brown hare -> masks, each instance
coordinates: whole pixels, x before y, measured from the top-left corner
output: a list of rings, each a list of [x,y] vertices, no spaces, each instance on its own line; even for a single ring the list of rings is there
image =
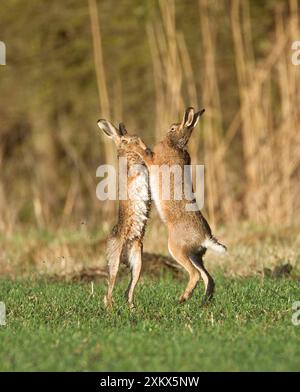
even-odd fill
[[[214,292],[214,281],[204,266],[203,257],[207,248],[222,253],[226,251],[226,247],[217,241],[217,239],[213,236],[209,225],[198,208],[190,210],[185,207],[192,202],[183,195],[180,200],[174,197],[175,191],[180,186],[179,193],[183,194],[182,190],[183,186],[183,180],[179,183],[171,175],[169,179],[170,191],[168,200],[162,197],[163,193],[162,189],[163,183],[160,179],[161,172],[153,169],[165,167],[179,167],[183,173],[185,165],[190,165],[190,158],[187,148],[187,144],[190,138],[192,132],[204,110],[195,113],[193,108],[188,108],[184,114],[182,122],[171,126],[163,140],[155,146],[153,152],[149,148],[145,148],[142,144],[134,150],[140,155],[148,167],[150,176],[150,181],[151,193],[161,217],[167,226],[168,230],[168,245],[169,251],[173,258],[186,269],[189,275],[189,281],[184,292],[180,297],[180,302],[187,300],[191,295],[201,276],[205,285],[205,291],[204,302],[212,297]],[[194,198],[193,203],[197,203]],[[190,186],[192,190],[192,184]]]
[[[107,241],[108,281],[108,289],[104,301],[107,307],[112,307],[112,294],[121,259],[127,261],[131,270],[131,280],[126,293],[128,303],[132,308],[134,290],[140,276],[142,260],[143,237],[151,206],[151,202],[148,171],[140,156],[134,152],[134,147],[141,146],[146,150],[146,147],[141,140],[135,136],[128,135],[124,125],[120,124],[118,129],[108,121],[100,119],[97,123],[106,136],[110,137],[116,145],[118,158],[126,158],[127,162],[126,175],[127,173],[127,187],[128,191],[123,200],[119,200],[119,209],[118,222],[114,227]]]

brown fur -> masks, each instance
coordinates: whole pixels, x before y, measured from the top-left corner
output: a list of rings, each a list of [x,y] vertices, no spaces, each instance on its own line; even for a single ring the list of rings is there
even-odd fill
[[[174,183],[174,177],[171,175],[170,184],[170,200],[163,200],[162,195],[162,185],[156,176],[153,183],[156,184],[156,192],[151,182],[151,189],[152,193],[156,193],[160,211],[168,229],[168,244],[169,250],[175,260],[185,268],[189,275],[189,282],[184,292],[180,298],[180,303],[189,298],[197,284],[201,276],[205,284],[205,300],[212,298],[214,287],[214,281],[205,268],[203,262],[202,258],[206,251],[206,244],[212,244],[216,248],[220,248],[220,251],[226,249],[224,245],[220,244],[212,235],[209,225],[199,210],[197,211],[186,211],[186,205],[192,201],[183,198],[180,200],[175,200],[174,195],[174,188],[178,185]],[[188,108],[185,112],[181,123],[172,125],[163,140],[154,147],[153,152],[140,146],[136,150],[141,156],[149,168],[151,177],[152,177],[151,165],[178,165],[183,171],[184,165],[190,165],[190,157],[186,148],[193,129],[204,111],[195,114],[193,108]]]
[[[131,281],[126,292],[127,299],[130,306],[133,306],[133,293],[140,276],[142,257],[142,245],[145,229],[151,206],[151,202],[148,178],[148,173],[142,159],[138,154],[134,152],[134,147],[139,146],[146,147],[138,137],[128,135],[123,124],[120,124],[119,129],[115,127],[109,122],[105,120],[99,120],[98,125],[106,135],[112,138],[116,145],[118,157],[127,158],[127,177],[128,189],[138,180],[142,173],[130,173],[131,168],[135,165],[144,165],[146,177],[142,177],[142,184],[148,197],[147,200],[119,200],[119,207],[118,222],[114,227],[107,241],[108,282],[108,289],[104,301],[106,306],[112,307],[112,294],[121,260],[127,261],[131,268]]]

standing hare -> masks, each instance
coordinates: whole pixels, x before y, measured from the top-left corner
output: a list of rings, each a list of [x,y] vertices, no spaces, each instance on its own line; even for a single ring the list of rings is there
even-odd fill
[[[168,245],[169,251],[173,258],[186,269],[189,275],[189,280],[186,288],[184,292],[180,297],[179,301],[183,302],[189,298],[197,284],[201,276],[205,285],[205,292],[204,301],[212,298],[214,291],[214,281],[204,266],[203,257],[208,247],[217,252],[222,253],[226,251],[226,247],[217,241],[217,240],[212,234],[210,227],[198,208],[191,211],[186,206],[192,202],[183,195],[183,180],[175,181],[175,176],[169,178],[170,196],[167,200],[162,196],[164,183],[160,179],[160,171],[153,170],[158,168],[167,167],[171,168],[178,167],[183,174],[185,165],[190,165],[190,156],[187,150],[187,144],[190,138],[192,132],[204,110],[195,113],[193,108],[188,108],[185,112],[182,122],[171,126],[163,140],[155,146],[153,152],[148,148],[145,149],[143,145],[138,146],[135,151],[139,154],[148,167],[150,175],[151,192],[159,213],[162,219],[166,223],[168,230]],[[173,196],[176,192],[184,196],[179,199]],[[191,177],[189,181],[190,190],[192,188]],[[195,199],[191,201],[197,206]]]
[[[127,160],[127,166],[125,174],[128,191],[123,199],[119,201],[119,211],[118,222],[114,227],[107,241],[108,281],[108,287],[107,294],[104,299],[104,302],[107,307],[112,307],[112,294],[121,259],[127,261],[131,270],[131,280],[126,293],[128,303],[132,308],[134,290],[140,276],[142,260],[142,243],[151,205],[148,171],[140,156],[133,151],[136,146],[140,146],[146,150],[146,147],[139,137],[128,135],[124,125],[120,124],[118,129],[108,121],[100,119],[97,123],[99,127],[107,136],[113,140],[116,146],[117,150],[118,159],[123,158]],[[121,177],[120,181],[126,180]]]

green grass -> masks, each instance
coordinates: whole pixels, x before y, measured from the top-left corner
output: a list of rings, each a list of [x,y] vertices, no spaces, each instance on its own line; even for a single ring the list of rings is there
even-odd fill
[[[295,281],[251,278],[245,279],[233,279],[217,276],[217,290],[214,302],[204,308],[200,306],[202,286],[196,290],[190,301],[181,306],[176,301],[186,282],[173,280],[169,276],[156,280],[145,279],[139,285],[136,294],[137,310],[129,312],[122,296],[127,281],[118,282],[115,292],[115,309],[111,312],[104,311],[102,304],[102,298],[105,288],[103,283],[96,284],[92,297],[89,284],[50,283],[46,281],[0,281],[0,300],[7,304],[7,325],[0,327],[0,370],[39,371],[48,370],[139,371],[209,371],[218,370],[245,371],[300,370],[300,328],[291,324],[292,303],[300,299],[299,283]]]

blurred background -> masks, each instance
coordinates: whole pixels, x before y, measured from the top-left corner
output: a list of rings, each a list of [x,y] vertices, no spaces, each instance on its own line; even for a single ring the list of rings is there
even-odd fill
[[[240,228],[245,222],[260,227],[288,228],[299,224],[300,193],[300,96],[299,91],[300,67],[292,64],[292,42],[300,40],[299,21],[299,2],[294,0],[69,0],[48,2],[40,0],[14,0],[1,3],[0,11],[1,38],[7,50],[6,66],[0,68],[1,103],[0,108],[0,163],[0,222],[2,271],[9,271],[13,263],[47,263],[47,258],[71,256],[84,243],[88,245],[76,257],[81,260],[91,260],[93,254],[96,260],[103,251],[104,239],[116,217],[116,203],[103,203],[96,199],[96,169],[101,163],[115,163],[115,147],[99,133],[96,124],[98,118],[108,118],[116,123],[123,121],[130,132],[139,134],[150,147],[164,135],[166,129],[172,122],[180,120],[185,106],[207,109],[189,144],[193,163],[205,165],[205,214],[213,227],[221,227],[225,234],[229,226]],[[150,243],[161,228],[150,222]]]

